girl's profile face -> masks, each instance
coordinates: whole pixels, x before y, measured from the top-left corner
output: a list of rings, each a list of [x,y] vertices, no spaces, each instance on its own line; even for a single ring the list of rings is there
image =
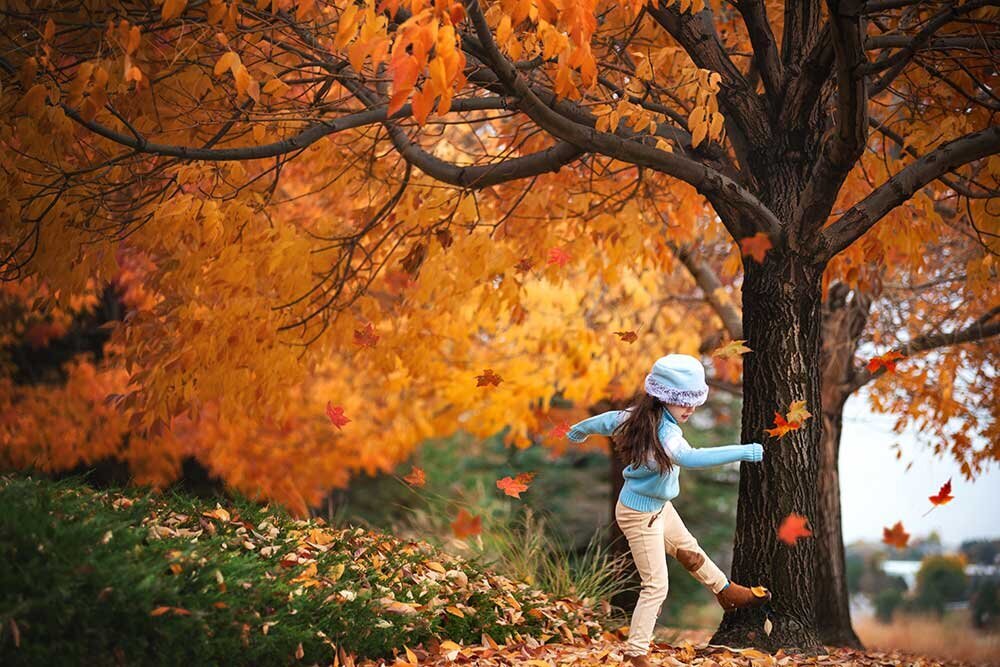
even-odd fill
[[[691,415],[695,411],[695,407],[670,404],[663,404],[678,423],[685,423]]]

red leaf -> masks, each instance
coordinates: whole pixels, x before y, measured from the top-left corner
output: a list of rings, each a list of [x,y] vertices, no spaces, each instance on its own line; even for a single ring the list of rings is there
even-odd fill
[[[527,258],[522,258],[515,266],[516,271],[521,272],[525,272],[529,271],[533,267],[533,263]]]
[[[419,487],[423,487],[426,482],[426,478],[425,471],[417,466],[413,466],[410,473],[402,479],[412,486]]]
[[[935,506],[944,505],[955,498],[951,495],[951,478],[946,483],[941,486],[937,495],[931,496],[928,498]]]
[[[884,527],[883,532],[883,542],[898,549],[906,548],[910,534],[905,532],[901,521],[898,521],[892,528]]]
[[[618,335],[623,342],[631,343],[637,340],[637,335],[635,331],[629,330],[631,331],[616,331],[614,335]]]
[[[331,402],[328,401],[326,408],[326,414],[332,423],[339,429],[344,425],[351,421],[350,419],[344,416],[344,408],[341,406],[333,406]]]
[[[896,361],[900,359],[904,359],[906,356],[896,351],[891,351],[871,359],[866,366],[867,370],[871,373],[877,372],[880,367],[884,367],[889,372],[894,372],[896,368]]]
[[[557,264],[560,266],[565,266],[570,259],[569,253],[561,248],[555,247],[549,250],[548,265]]]
[[[805,526],[808,520],[805,516],[794,513],[790,513],[783,521],[778,530],[778,538],[790,546],[795,546],[799,537],[809,537],[813,533]]]
[[[373,324],[369,322],[363,329],[355,329],[354,334],[354,340],[355,344],[364,347],[369,347],[374,348],[379,338],[378,334],[375,334]]]
[[[461,540],[467,537],[480,534],[482,529],[480,516],[471,516],[465,509],[461,509],[458,514],[455,520],[451,523],[451,527],[455,536]]]
[[[477,386],[488,386],[486,385],[498,386],[503,381],[501,377],[495,373],[492,369],[484,369],[483,374],[476,376],[477,382]]]
[[[550,431],[550,435],[554,438],[559,439],[565,438],[571,425],[563,419]]]
[[[505,477],[495,483],[497,488],[503,491],[507,495],[516,498],[520,498],[520,494],[528,489],[528,483],[531,477],[525,478],[518,474],[517,478]]]
[[[801,425],[797,422],[788,422],[780,413],[776,412],[774,422],[775,428],[765,430],[766,433],[776,437],[780,437],[791,431],[799,429]]]

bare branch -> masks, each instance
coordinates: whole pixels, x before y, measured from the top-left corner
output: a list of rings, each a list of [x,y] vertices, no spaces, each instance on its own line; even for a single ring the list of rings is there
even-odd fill
[[[991,309],[965,328],[946,333],[929,332],[915,338],[894,350],[908,357],[939,348],[984,340],[1000,334],[1000,305]],[[854,370],[850,394],[887,371],[883,365],[872,374],[865,366]]]
[[[855,241],[891,210],[908,200],[919,189],[957,167],[1000,152],[1000,127],[995,126],[959,138],[944,144],[907,166],[842,215],[837,221],[822,230],[819,239],[818,251],[819,259],[827,261]]]

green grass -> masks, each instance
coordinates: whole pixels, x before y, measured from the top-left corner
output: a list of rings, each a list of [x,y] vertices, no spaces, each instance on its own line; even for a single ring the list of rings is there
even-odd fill
[[[0,476],[0,589],[0,665],[74,664],[127,665],[294,664],[301,653],[305,664],[332,662],[338,649],[362,657],[386,657],[434,638],[478,643],[485,632],[495,640],[572,631],[600,632],[589,609],[581,605],[556,604],[535,588],[487,570],[476,561],[448,555],[419,540],[406,541],[374,531],[348,527],[332,529],[319,520],[296,521],[280,510],[239,499],[220,500],[221,506],[181,495],[151,495],[133,491],[94,491],[77,480],[54,482],[16,476]]]

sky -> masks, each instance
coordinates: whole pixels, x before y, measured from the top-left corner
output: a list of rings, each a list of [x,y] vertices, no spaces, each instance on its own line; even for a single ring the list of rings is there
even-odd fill
[[[882,537],[882,528],[901,520],[906,530],[916,539],[936,530],[946,546],[956,547],[964,540],[980,538],[1000,538],[1000,467],[994,464],[972,482],[965,480],[953,459],[935,457],[928,446],[917,441],[913,431],[896,434],[892,432],[894,415],[872,413],[862,391],[850,396],[845,407],[840,459],[843,529],[845,544],[861,539],[878,542]],[[952,482],[953,501],[922,516],[932,506],[928,499],[950,478]],[[897,461],[892,444],[899,442],[904,456]]]

